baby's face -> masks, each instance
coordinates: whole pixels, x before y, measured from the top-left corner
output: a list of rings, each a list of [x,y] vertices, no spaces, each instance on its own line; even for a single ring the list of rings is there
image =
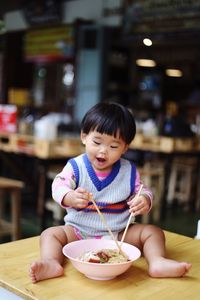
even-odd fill
[[[96,131],[91,131],[91,132],[87,134],[81,133],[81,139],[83,143],[85,146],[86,152],[91,163],[94,169],[98,171],[107,171],[111,170],[112,166],[115,162],[121,158],[122,154],[124,154],[128,148],[128,146],[119,136],[115,137],[111,135],[103,134],[100,133]]]

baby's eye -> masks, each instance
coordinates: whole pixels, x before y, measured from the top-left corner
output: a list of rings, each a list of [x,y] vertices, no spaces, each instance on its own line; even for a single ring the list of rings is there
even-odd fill
[[[100,142],[94,141],[92,142],[95,143],[93,144],[100,145]]]
[[[112,150],[113,149],[117,149],[119,147],[117,146],[111,145]]]

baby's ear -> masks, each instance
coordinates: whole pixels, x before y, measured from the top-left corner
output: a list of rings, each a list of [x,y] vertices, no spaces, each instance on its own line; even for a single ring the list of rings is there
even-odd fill
[[[85,145],[85,140],[86,136],[85,132],[84,134],[82,130],[80,136],[80,137],[83,144]]]
[[[128,150],[129,146],[128,143],[125,147],[123,154]]]

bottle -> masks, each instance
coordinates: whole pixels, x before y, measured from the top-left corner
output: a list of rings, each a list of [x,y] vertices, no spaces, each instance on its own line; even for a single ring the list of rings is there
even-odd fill
[[[198,220],[197,227],[197,233],[195,237],[193,238],[200,240],[200,220]]]
[[[34,120],[33,116],[30,112],[30,109],[28,108],[24,108],[24,110],[23,110],[21,118],[19,120],[18,128],[18,132],[21,134],[28,135],[32,135],[33,133],[33,124]]]

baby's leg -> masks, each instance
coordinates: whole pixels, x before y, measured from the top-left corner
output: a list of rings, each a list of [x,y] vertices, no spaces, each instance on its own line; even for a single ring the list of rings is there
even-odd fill
[[[29,272],[31,279],[33,283],[46,279],[56,277],[63,275],[63,266],[64,257],[62,253],[62,249],[64,245],[68,243],[73,237],[73,230],[69,227],[67,228],[63,226],[56,227],[52,227],[47,229],[41,234],[40,241],[40,245],[41,259],[36,261],[31,264]],[[69,234],[67,235],[68,230]]]
[[[149,267],[149,275],[153,277],[181,277],[185,275],[189,270],[191,268],[191,264],[184,262],[180,262],[166,258],[165,247],[165,239],[163,231],[157,227],[152,225],[136,224],[131,227],[126,238],[130,239],[126,242],[130,242],[139,248],[143,249],[143,253],[148,263]],[[132,243],[131,241],[132,238]]]
[[[146,225],[143,229],[142,235],[143,243],[143,249],[144,255],[148,262],[149,266],[149,275],[153,277],[181,277],[185,275],[189,271],[191,264],[184,262],[180,262],[166,258],[165,247],[165,239],[163,231],[159,228],[151,225]]]

